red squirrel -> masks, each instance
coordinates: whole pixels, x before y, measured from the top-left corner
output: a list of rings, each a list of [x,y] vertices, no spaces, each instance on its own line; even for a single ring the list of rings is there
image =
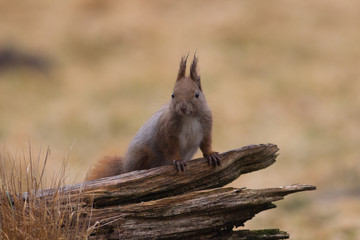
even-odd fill
[[[88,180],[91,180],[115,175],[136,170],[146,169],[173,164],[177,172],[186,171],[186,162],[192,158],[200,146],[204,157],[208,160],[208,164],[215,167],[220,165],[221,161],[221,157],[219,153],[212,150],[211,144],[212,140],[212,113],[207,103],[201,86],[200,77],[197,71],[198,58],[194,54],[194,58],[190,68],[190,77],[185,76],[186,69],[187,57],[181,57],[180,67],[171,98],[171,101],[165,105],[148,120],[140,129],[132,140],[124,157],[106,157],[99,161],[91,171],[88,176]]]

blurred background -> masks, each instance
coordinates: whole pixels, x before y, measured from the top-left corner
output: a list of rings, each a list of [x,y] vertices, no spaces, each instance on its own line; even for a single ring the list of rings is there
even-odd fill
[[[142,124],[163,104],[169,100],[177,73],[180,57],[184,54],[197,52],[203,87],[214,116],[214,149],[221,152],[251,144],[274,142],[281,150],[276,163],[269,168],[240,177],[231,186],[254,188],[273,187],[295,183],[314,184],[319,190],[292,195],[277,203],[278,208],[260,214],[244,226],[251,229],[278,228],[289,232],[293,239],[360,239],[360,233],[360,55],[360,1],[351,0],[287,1],[283,0],[265,1],[254,0],[232,1],[113,1],[109,0],[55,1],[39,0],[35,2],[23,1],[0,1],[0,145],[3,154],[26,155],[29,143],[35,153],[45,152],[47,146],[51,147],[51,162],[47,174],[51,175],[59,163],[70,154],[70,170],[67,183],[80,182],[93,162],[105,155],[123,155],[131,139]]]

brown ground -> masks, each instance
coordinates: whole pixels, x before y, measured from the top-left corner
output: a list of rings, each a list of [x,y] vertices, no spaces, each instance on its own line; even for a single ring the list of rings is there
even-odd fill
[[[81,180],[91,163],[105,154],[123,154],[131,138],[146,119],[169,99],[182,54],[197,50],[204,88],[214,116],[214,148],[223,151],[249,144],[272,142],[278,144],[281,153],[276,164],[265,170],[242,177],[231,185],[252,188],[269,187],[294,183],[315,184],[319,190],[291,196],[279,204],[278,208],[259,215],[245,226],[249,228],[279,228],[290,232],[293,239],[360,239],[360,233],[360,76],[360,2],[353,0],[287,1],[283,0],[265,1],[112,1],[108,0],[54,1],[39,0],[35,3],[20,1],[0,1],[0,50],[9,49],[41,59],[43,67],[26,67],[13,60],[10,66],[0,65],[0,143],[4,153],[22,154],[29,140],[36,151],[49,145],[52,150],[52,159],[63,159],[72,145],[69,182]]]

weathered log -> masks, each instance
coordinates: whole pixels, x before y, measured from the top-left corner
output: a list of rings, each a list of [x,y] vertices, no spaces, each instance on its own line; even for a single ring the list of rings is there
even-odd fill
[[[197,240],[207,240],[211,239],[216,240],[276,240],[287,239],[289,238],[289,234],[287,232],[281,231],[278,229],[265,229],[263,230],[241,230],[225,232],[226,231],[216,231],[196,237]]]
[[[289,238],[289,234],[285,232],[278,229],[266,229],[264,230],[244,230],[234,231],[232,232],[230,237],[225,236],[225,238],[214,238],[212,239],[223,240],[251,240],[274,240],[287,239]]]
[[[192,160],[187,163],[187,173],[179,173],[171,166],[165,166],[147,170],[135,171],[116,176],[91,181],[84,183],[66,186],[60,189],[61,195],[66,196],[66,200],[70,199],[78,199],[80,194],[84,202],[93,203],[95,207],[107,206],[135,202],[159,199],[164,197],[177,195],[188,192],[199,190],[209,189],[223,186],[237,179],[240,175],[265,168],[273,164],[277,156],[278,149],[276,145],[272,144],[261,144],[259,145],[252,145],[229,151],[221,154],[222,158],[221,166],[214,168],[208,165],[206,159],[202,158]],[[54,194],[54,189],[39,191],[38,195],[41,199]]]
[[[237,188],[219,188],[233,181],[243,174],[265,168],[274,163],[279,149],[273,144],[263,144],[259,145],[252,145],[223,153],[221,166],[214,168],[208,165],[206,159],[200,158],[187,162],[187,173],[177,173],[172,166],[166,166],[145,170],[131,172],[120,175],[62,187],[58,189],[51,189],[39,191],[35,194],[39,201],[55,201],[67,215],[64,219],[69,219],[72,225],[73,216],[77,216],[74,232],[78,226],[89,226],[88,231],[91,239],[177,239],[181,238],[192,239],[280,239],[289,238],[287,233],[274,230],[270,231],[232,231],[234,226],[240,226],[260,212],[277,206],[272,203],[282,199],[285,195],[301,191],[314,190],[315,186],[307,185],[292,185],[283,187],[253,190]],[[72,203],[81,204],[80,211],[72,207]],[[28,199],[29,195],[25,193],[21,196],[24,200]]]
[[[234,226],[243,226],[246,221],[252,218],[258,213],[265,210],[276,207],[272,202],[283,199],[285,195],[301,191],[314,190],[316,187],[309,185],[292,185],[283,187],[254,190],[250,190],[234,188],[220,188],[209,190],[198,191],[147,202],[128,204],[99,209],[93,209],[92,213],[82,215],[87,222],[89,217],[91,225],[98,225],[97,229],[94,233],[94,239],[99,235],[108,239],[174,239],[178,238],[195,239],[202,239],[209,234],[214,233],[226,236],[231,232]]]

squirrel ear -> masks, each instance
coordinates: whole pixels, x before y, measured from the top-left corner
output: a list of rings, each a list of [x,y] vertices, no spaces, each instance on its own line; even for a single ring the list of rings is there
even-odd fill
[[[190,70],[190,78],[197,83],[198,87],[199,87],[200,91],[202,91],[200,79],[200,75],[197,72],[197,67],[198,57],[197,59],[196,54],[195,52],[194,57]]]
[[[189,54],[185,55],[187,56],[182,56],[181,59],[180,66],[177,78],[177,81],[181,79],[181,78],[185,76],[186,68],[187,59]]]

